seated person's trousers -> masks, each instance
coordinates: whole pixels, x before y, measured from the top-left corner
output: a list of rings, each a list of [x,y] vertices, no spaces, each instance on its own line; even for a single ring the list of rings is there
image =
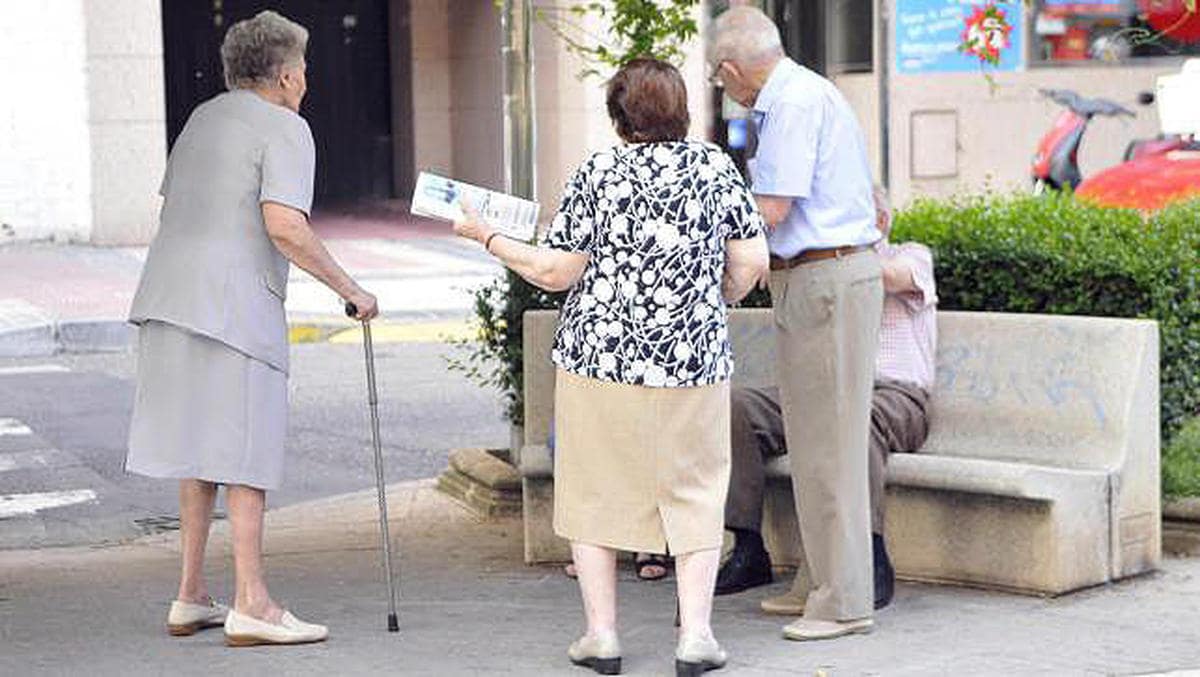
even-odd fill
[[[732,467],[725,516],[725,528],[761,532],[766,463],[770,458],[788,453],[777,389],[734,388],[731,394]],[[885,472],[888,453],[917,451],[928,435],[928,391],[913,384],[887,379],[876,379],[873,391],[869,448],[869,481],[872,533],[882,534],[884,526]],[[793,431],[793,437],[803,440],[803,431]]]

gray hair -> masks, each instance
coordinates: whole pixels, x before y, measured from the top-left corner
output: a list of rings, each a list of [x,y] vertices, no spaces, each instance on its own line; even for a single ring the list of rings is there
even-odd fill
[[[760,65],[784,55],[779,29],[773,21],[759,9],[748,6],[738,6],[730,9],[719,16],[713,23],[707,53],[708,64],[715,66],[723,61],[729,61],[740,66],[751,66]]]
[[[220,49],[226,86],[231,90],[273,85],[282,68],[297,64],[304,59],[309,33],[304,27],[273,11],[262,11],[252,18],[239,21],[228,29]]]

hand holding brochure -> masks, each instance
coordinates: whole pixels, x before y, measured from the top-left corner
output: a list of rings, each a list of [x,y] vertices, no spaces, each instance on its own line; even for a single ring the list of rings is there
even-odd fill
[[[506,236],[528,242],[534,238],[539,208],[538,203],[422,171],[417,179],[410,210],[415,215],[454,221],[461,220],[464,216],[460,203],[465,202],[477,211],[483,220]]]

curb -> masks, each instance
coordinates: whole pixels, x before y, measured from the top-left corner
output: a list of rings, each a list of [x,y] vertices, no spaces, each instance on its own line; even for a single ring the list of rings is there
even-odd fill
[[[1164,520],[1183,522],[1200,523],[1200,497],[1187,497],[1165,500],[1162,507],[1162,515]]]
[[[450,343],[473,340],[477,335],[477,330],[469,322],[462,320],[444,320],[415,319],[407,321],[372,321],[373,341],[379,344],[425,342]],[[327,321],[307,322],[300,321],[289,324],[289,344],[326,343],[346,345],[360,345],[362,341],[361,328],[356,324],[348,324],[344,321],[338,322]]]
[[[0,325],[0,358],[47,357],[60,354],[123,352],[132,350],[136,344],[137,329],[124,320],[101,320],[93,319],[56,321],[44,316],[40,321],[18,321],[9,326]],[[377,343],[436,342],[472,339],[475,332],[465,320],[412,319],[408,321],[391,322],[379,321],[372,324],[373,337]],[[335,316],[328,318],[299,320],[288,323],[288,340],[290,344],[327,343],[342,344],[361,344],[361,331],[356,323]]]
[[[0,327],[0,357],[44,357],[62,353],[113,352],[125,351],[132,347],[136,336],[135,328],[122,320],[76,320],[54,321],[48,319],[42,323],[11,327]]]

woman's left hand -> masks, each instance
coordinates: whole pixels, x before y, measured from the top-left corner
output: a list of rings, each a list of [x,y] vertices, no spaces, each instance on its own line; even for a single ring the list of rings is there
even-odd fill
[[[495,230],[483,220],[475,209],[466,202],[462,202],[460,205],[465,217],[454,223],[454,232],[460,236],[483,244]]]

